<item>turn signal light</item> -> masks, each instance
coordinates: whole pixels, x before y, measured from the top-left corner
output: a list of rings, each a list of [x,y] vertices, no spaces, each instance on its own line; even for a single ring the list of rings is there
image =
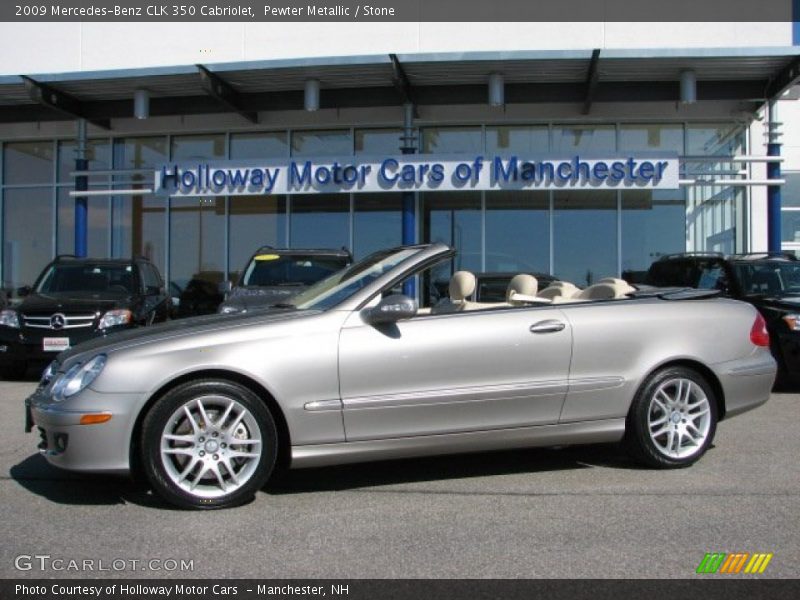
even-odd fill
[[[98,414],[86,414],[81,416],[80,421],[80,425],[88,425],[105,423],[111,419],[113,415],[106,413],[102,413]]]
[[[750,333],[750,339],[753,344],[760,347],[769,347],[769,334],[767,330],[766,323],[763,317],[760,313],[757,313],[756,318],[752,326]]]

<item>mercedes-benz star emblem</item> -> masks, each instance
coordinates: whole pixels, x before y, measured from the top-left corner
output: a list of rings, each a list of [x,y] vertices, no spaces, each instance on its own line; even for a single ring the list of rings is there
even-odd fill
[[[63,328],[66,323],[66,316],[60,313],[58,313],[51,316],[50,323],[51,328],[55,330],[59,330]]]

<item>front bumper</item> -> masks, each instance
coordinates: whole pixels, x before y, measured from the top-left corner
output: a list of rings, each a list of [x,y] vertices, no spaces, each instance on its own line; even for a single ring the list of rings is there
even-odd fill
[[[82,342],[107,335],[106,330],[96,330],[92,328],[63,330],[56,331],[52,330],[33,330],[29,328],[13,329],[6,327],[0,327],[0,366],[7,366],[15,364],[32,363],[46,363],[51,361],[57,356],[58,352],[45,351],[43,345],[44,337],[55,337],[68,338],[70,348]]]
[[[41,440],[38,449],[50,464],[67,470],[118,474],[130,472],[130,442],[135,420],[134,408],[138,395],[120,395],[102,394],[86,389],[75,398],[59,403],[52,402],[45,388],[41,388],[26,400],[26,431],[29,424],[38,429]],[[111,419],[103,423],[85,425],[80,422],[85,415],[109,414]]]

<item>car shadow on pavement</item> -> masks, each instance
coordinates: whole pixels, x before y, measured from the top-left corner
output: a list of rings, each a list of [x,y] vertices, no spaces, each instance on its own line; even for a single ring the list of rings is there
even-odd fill
[[[128,477],[120,476],[72,473],[50,466],[43,457],[37,454],[30,456],[10,469],[10,475],[13,480],[30,492],[44,498],[53,503],[71,505],[101,505],[134,504],[146,507],[169,509],[173,508],[152,493],[147,486]]]
[[[284,471],[270,481],[263,491],[277,495],[323,491],[340,491],[358,488],[366,488],[397,484],[413,483],[528,473],[533,474],[544,472],[601,467],[620,469],[638,469],[645,468],[629,458],[618,444],[605,444],[556,448],[542,448],[453,455],[386,461],[348,465]]]

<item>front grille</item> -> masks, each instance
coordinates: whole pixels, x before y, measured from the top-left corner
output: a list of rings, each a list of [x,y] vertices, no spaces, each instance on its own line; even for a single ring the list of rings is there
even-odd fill
[[[48,316],[33,316],[23,315],[24,326],[33,328],[54,330],[56,331],[66,329],[84,328],[92,326],[96,317],[94,314],[86,315],[64,315],[58,313]],[[53,327],[54,322],[61,323],[63,320],[63,325]]]

